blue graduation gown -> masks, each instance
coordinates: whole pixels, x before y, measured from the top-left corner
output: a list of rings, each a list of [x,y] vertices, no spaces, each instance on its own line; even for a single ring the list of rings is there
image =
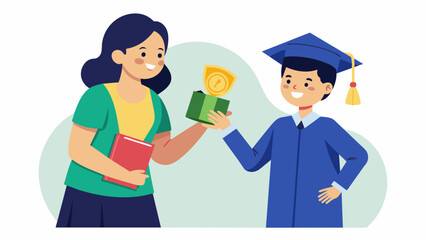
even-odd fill
[[[333,119],[321,117],[302,130],[298,129],[291,116],[277,119],[269,128],[253,148],[247,143],[237,129],[233,131],[223,138],[226,143],[244,168],[248,171],[256,171],[271,161],[267,219],[266,227],[342,227],[343,223],[342,214],[342,202],[341,195],[326,205],[318,201],[319,190],[329,187],[334,181],[347,190],[368,160],[367,151],[358,143],[341,127]],[[340,171],[339,154],[347,161]]]

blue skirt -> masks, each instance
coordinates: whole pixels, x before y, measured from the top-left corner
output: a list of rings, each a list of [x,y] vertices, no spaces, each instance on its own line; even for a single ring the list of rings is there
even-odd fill
[[[152,194],[144,196],[127,198],[117,197],[110,197],[92,194],[69,187],[67,187],[64,196],[56,227],[160,227],[160,224],[153,196]]]

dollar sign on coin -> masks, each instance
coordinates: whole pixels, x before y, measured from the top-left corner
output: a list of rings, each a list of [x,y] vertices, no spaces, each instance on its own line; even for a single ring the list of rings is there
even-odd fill
[[[237,77],[231,72],[225,68],[213,65],[205,65],[204,70],[203,79],[204,77],[204,84],[205,88],[209,95],[220,97],[228,93],[233,86]]]

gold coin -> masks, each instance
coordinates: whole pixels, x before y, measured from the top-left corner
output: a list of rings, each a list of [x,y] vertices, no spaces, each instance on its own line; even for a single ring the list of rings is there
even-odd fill
[[[213,92],[218,94],[223,92],[227,89],[228,83],[225,76],[223,74],[219,73],[214,73],[209,76],[207,80],[208,86],[209,89]]]
[[[206,89],[209,94],[213,96],[220,97],[224,95],[229,92],[235,82],[236,77],[233,73],[226,69],[218,66],[210,65],[205,65],[204,72],[204,84]]]

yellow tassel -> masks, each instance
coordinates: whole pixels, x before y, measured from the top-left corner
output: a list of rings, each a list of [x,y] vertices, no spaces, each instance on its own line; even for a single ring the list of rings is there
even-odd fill
[[[346,104],[351,105],[360,105],[360,99],[359,94],[356,88],[357,87],[351,87],[349,90],[346,100]]]
[[[356,88],[355,77],[355,60],[353,55],[349,53],[346,53],[347,55],[351,57],[352,63],[352,81],[350,85],[351,87],[349,90],[346,100],[346,104],[351,105],[360,105],[360,99],[359,94]]]

